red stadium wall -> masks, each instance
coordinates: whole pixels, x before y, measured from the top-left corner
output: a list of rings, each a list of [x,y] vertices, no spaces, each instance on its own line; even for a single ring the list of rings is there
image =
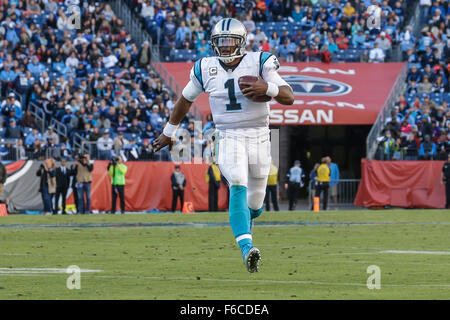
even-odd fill
[[[441,184],[441,174],[444,161],[381,161],[362,159],[361,180],[355,200],[354,204],[358,206],[369,207],[377,207],[389,205],[394,207],[415,208],[445,208],[445,185]]]
[[[270,103],[270,124],[275,125],[371,125],[375,122],[382,107],[388,102],[391,91],[395,90],[395,86],[403,82],[402,75],[407,72],[407,63],[335,63],[325,64],[320,62],[302,63],[287,63],[283,62],[277,72],[293,87],[295,99],[294,104],[286,106],[278,103],[273,99]],[[182,89],[189,82],[189,71],[195,63],[174,62],[163,64]],[[203,92],[195,102],[203,115],[210,114],[208,95]]]
[[[167,211],[171,210],[172,202],[172,193],[170,177],[174,170],[174,164],[171,162],[127,162],[128,171],[126,175],[125,200],[126,206],[126,211],[147,211],[156,208],[162,211]],[[189,201],[193,203],[195,210],[208,210],[208,185],[205,179],[208,168],[208,164],[185,164],[181,163],[180,167],[186,178],[187,184],[185,190],[185,201]],[[112,201],[110,177],[107,172],[108,161],[94,161],[93,182],[91,188],[91,210],[108,211],[111,209],[111,201]],[[222,184],[219,193],[219,209],[225,209],[228,207],[228,199],[226,185]],[[71,196],[68,203],[73,203],[73,196]],[[117,208],[120,208],[118,200]],[[179,203],[177,208],[180,209]]]

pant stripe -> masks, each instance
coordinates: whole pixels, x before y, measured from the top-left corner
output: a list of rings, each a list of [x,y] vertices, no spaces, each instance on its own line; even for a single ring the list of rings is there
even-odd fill
[[[241,235],[237,237],[236,236],[236,241],[238,244],[241,240],[245,239],[249,239],[252,240],[252,235],[250,234],[245,234]]]

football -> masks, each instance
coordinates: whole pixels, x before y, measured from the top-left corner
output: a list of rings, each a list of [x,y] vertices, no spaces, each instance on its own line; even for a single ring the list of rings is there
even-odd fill
[[[259,78],[255,76],[243,76],[238,79],[238,84],[241,91],[246,88],[249,86],[242,84],[246,82],[251,83],[252,83],[256,82]],[[271,97],[264,94],[265,95],[258,96],[251,98],[252,101],[259,102],[267,102],[271,100],[272,99]]]

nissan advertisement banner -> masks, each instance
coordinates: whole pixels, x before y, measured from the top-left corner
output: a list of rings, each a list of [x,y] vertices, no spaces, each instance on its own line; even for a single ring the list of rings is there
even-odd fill
[[[273,99],[270,103],[270,124],[275,125],[370,125],[375,122],[379,112],[386,102],[397,80],[406,67],[405,63],[383,63],[379,64],[367,63],[282,63],[278,73],[291,85],[294,92],[295,100],[294,104],[289,106],[280,105]],[[189,72],[194,63],[164,63],[164,65],[183,89],[189,80]],[[210,114],[208,95],[204,93],[194,102],[203,114]]]

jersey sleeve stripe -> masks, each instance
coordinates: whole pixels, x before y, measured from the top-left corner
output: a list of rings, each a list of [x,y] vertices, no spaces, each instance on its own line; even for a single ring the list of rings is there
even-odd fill
[[[202,78],[201,66],[201,62],[203,58],[201,58],[195,62],[194,69],[194,74],[197,79],[201,85],[203,90],[204,90],[204,88]]]
[[[274,54],[272,54],[268,52],[261,52],[260,57],[260,69],[259,73],[261,77],[262,76],[262,72],[264,64],[269,58],[269,57],[273,55]]]

